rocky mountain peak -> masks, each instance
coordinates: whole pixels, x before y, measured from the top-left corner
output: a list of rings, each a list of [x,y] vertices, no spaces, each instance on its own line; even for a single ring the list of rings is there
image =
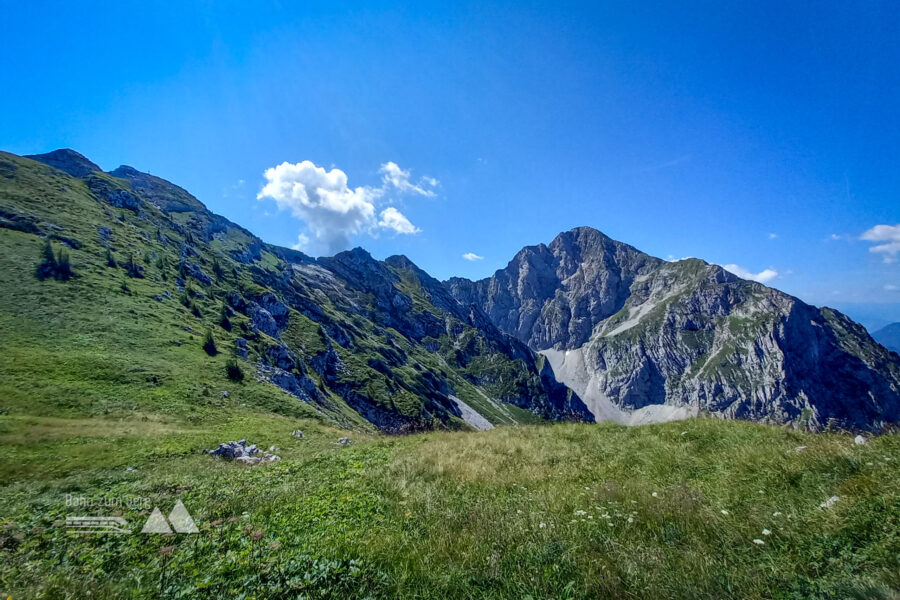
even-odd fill
[[[879,420],[892,421],[900,417],[900,360],[873,341],[860,326],[835,311],[811,307],[798,299],[756,282],[744,280],[720,267],[695,258],[666,263],[587,226],[561,233],[548,245],[527,246],[492,277],[474,282],[456,278],[444,284],[459,302],[478,306],[501,331],[511,334],[546,356],[558,377],[585,401],[595,418],[637,423],[683,418],[706,411],[723,416],[778,423],[793,422],[818,430],[833,424],[851,428],[877,428]]]
[[[207,211],[206,207],[194,196],[179,186],[159,177],[138,170],[130,166],[122,165],[108,174],[129,181],[134,191],[166,213],[196,211]]]
[[[101,168],[81,154],[74,150],[70,149],[58,149],[47,153],[31,155],[26,155],[25,158],[35,160],[61,170],[74,177],[83,178],[94,172],[102,172]]]

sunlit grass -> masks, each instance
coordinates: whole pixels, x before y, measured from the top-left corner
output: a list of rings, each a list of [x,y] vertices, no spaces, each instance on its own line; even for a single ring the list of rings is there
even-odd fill
[[[17,531],[22,539],[15,550],[3,549],[2,586],[36,597],[78,597],[89,589],[95,597],[220,597],[227,589],[250,597],[517,598],[601,597],[750,598],[847,597],[854,589],[889,594],[897,588],[900,525],[899,438],[885,435],[859,447],[846,436],[805,434],[752,424],[705,419],[636,428],[607,425],[520,426],[477,433],[433,433],[397,438],[357,435],[346,449],[335,443],[345,432],[316,423],[281,417],[249,416],[191,429],[160,422],[119,423],[99,421],[93,436],[84,431],[84,420],[2,418],[0,443],[32,466],[19,472],[6,460],[2,469],[5,536]],[[73,512],[64,505],[65,493],[148,496],[165,511],[182,498],[202,529],[201,535],[164,538],[142,535],[95,538],[66,535],[57,522]],[[254,469],[218,461],[199,452],[219,442],[240,437],[277,449],[283,461]],[[122,511],[137,530],[147,513]],[[830,510],[818,506],[833,494],[841,498]],[[289,435],[297,427],[305,429],[304,440]]]

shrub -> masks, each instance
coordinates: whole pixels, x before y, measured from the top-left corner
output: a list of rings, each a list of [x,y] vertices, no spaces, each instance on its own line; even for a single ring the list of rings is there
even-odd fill
[[[43,280],[48,278],[55,277],[57,267],[57,263],[50,240],[48,238],[42,250],[42,259],[36,269],[36,275],[38,279]]]
[[[205,336],[203,347],[207,354],[211,356],[215,356],[218,352],[213,334],[211,329],[208,329]]]
[[[190,302],[190,310],[193,315],[197,318],[202,318],[202,314],[200,309],[198,305],[192,300]]]
[[[134,278],[144,278],[143,272],[144,268],[134,262],[133,254],[129,256],[129,259],[124,267],[128,276]]]
[[[226,374],[228,378],[233,381],[238,382],[243,381],[244,377],[244,373],[237,360],[232,358],[227,362],[226,367]]]
[[[68,253],[64,250],[60,249],[57,255],[57,259],[56,260],[57,264],[55,276],[58,280],[66,281],[72,278],[74,274],[72,270]]]
[[[106,254],[106,261],[108,267],[117,268],[118,265],[111,251],[112,250],[107,249]]]
[[[42,260],[38,265],[35,273],[39,280],[43,280],[51,277],[59,280],[66,281],[75,276],[70,263],[69,255],[64,249],[60,249],[58,253],[54,256],[52,245],[49,239],[47,239],[42,249]]]
[[[217,280],[220,280],[224,278],[224,271],[220,263],[217,258],[214,258],[212,268]]]
[[[232,331],[232,324],[229,318],[229,310],[226,304],[223,301],[219,322],[220,326],[227,331]]]

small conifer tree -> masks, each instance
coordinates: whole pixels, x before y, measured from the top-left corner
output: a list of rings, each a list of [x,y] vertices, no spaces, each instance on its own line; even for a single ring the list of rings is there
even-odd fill
[[[207,354],[211,356],[215,356],[218,352],[213,334],[211,329],[208,329],[205,336],[204,341],[203,347]]]

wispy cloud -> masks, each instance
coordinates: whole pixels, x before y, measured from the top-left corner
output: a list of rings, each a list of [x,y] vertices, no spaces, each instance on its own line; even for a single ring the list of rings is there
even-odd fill
[[[725,264],[727,265],[722,265],[724,269],[744,279],[755,281],[761,283],[766,283],[774,279],[778,276],[778,272],[776,270],[769,268],[763,270],[757,273],[754,273],[736,264]]]
[[[462,258],[468,261],[477,261],[482,260],[485,258],[484,257],[471,252],[467,252],[462,255]]]
[[[897,257],[900,252],[900,224],[896,225],[877,225],[863,233],[860,237],[863,241],[875,242],[877,244],[869,248],[869,252],[882,254],[884,262],[889,263],[897,262]]]
[[[416,185],[410,181],[411,171],[402,169],[395,163],[391,161],[383,164],[380,171],[385,189],[392,187],[403,193],[409,193],[429,197],[433,197],[436,195],[432,188],[437,186],[438,182],[435,178],[429,177],[422,177]]]
[[[651,172],[666,169],[688,162],[692,159],[692,155],[686,154],[673,159],[653,164],[638,168],[636,171],[640,173]]]

